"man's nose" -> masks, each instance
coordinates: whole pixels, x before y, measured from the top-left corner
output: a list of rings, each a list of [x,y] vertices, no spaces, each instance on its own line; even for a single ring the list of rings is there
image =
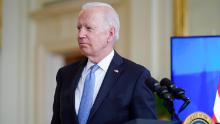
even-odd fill
[[[85,28],[84,30],[83,28],[79,30],[78,33],[78,37],[81,38],[85,37],[86,35],[86,33]]]

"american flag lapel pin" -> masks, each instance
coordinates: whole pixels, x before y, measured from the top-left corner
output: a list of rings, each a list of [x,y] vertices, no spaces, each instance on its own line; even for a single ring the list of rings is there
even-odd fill
[[[119,73],[119,70],[115,69],[114,70],[115,73]]]

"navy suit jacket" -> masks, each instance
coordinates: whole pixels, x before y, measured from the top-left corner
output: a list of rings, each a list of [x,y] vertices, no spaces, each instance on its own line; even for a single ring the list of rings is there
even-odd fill
[[[146,78],[150,77],[150,73],[147,69],[140,65],[134,63],[126,59],[121,57],[115,52],[115,54],[110,64],[103,81],[91,111],[88,119],[87,124],[121,124],[130,120],[138,118],[153,119],[157,119],[155,108],[155,99],[154,95],[148,87],[144,83]],[[87,59],[85,59],[59,69],[56,79],[57,79],[57,85],[54,98],[53,111],[53,115],[52,119],[51,124],[78,124],[78,119],[75,110],[75,90],[81,76],[83,69],[87,62]]]

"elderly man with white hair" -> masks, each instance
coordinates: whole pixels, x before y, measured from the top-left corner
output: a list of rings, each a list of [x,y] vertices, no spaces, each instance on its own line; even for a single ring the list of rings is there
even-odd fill
[[[151,76],[149,71],[144,67],[120,56],[114,49],[115,42],[119,39],[119,32],[120,26],[119,17],[116,11],[109,4],[98,2],[91,2],[83,5],[78,18],[77,27],[78,31],[77,36],[78,44],[80,51],[86,58],[69,65],[63,67],[58,71],[56,79],[57,79],[57,85],[54,97],[52,124],[121,124],[131,120],[139,118],[150,119],[156,119],[157,117],[155,110],[155,100],[154,95],[150,89],[145,84],[146,79]]]

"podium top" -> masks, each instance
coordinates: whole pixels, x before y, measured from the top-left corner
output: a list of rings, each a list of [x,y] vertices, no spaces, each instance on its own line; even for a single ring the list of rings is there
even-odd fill
[[[134,119],[136,120],[131,120],[131,121],[124,123],[127,124],[181,124],[181,123],[173,121],[159,120],[144,119]]]

